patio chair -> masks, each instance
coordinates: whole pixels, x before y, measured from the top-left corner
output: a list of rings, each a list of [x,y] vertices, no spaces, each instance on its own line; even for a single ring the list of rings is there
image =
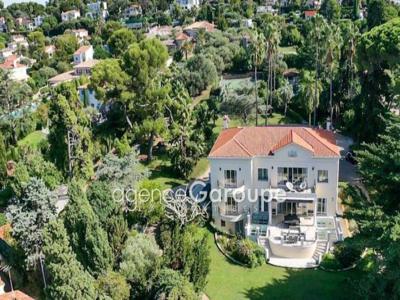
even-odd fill
[[[304,191],[307,187],[307,183],[304,181],[299,185],[299,189],[302,191]]]

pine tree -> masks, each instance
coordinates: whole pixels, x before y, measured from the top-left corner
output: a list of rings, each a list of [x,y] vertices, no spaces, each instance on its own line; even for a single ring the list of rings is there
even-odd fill
[[[111,248],[108,241],[106,232],[101,227],[98,219],[88,201],[85,193],[77,182],[72,182],[69,187],[68,193],[69,195],[69,202],[64,212],[64,223],[70,239],[72,248],[76,254],[79,262],[93,275],[107,271],[113,264],[114,259]]]
[[[56,221],[52,221],[46,228],[44,232],[44,250],[46,270],[49,272],[50,281],[46,291],[46,296],[48,299],[69,300],[74,299],[91,300],[96,299],[96,292],[94,286],[94,279],[86,272],[78,261],[69,244],[67,233],[61,220]]]

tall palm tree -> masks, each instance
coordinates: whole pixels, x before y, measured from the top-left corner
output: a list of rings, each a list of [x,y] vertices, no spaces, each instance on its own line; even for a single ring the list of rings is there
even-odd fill
[[[193,48],[193,44],[192,41],[188,40],[184,42],[183,43],[181,47],[181,50],[184,52],[185,56],[185,60],[189,59],[188,58],[188,53],[192,52]]]
[[[298,93],[299,97],[305,101],[304,105],[306,111],[308,115],[308,122],[311,127],[311,116],[313,112],[318,107],[319,103],[320,94],[322,90],[322,85],[320,81],[316,79],[316,72],[306,70],[301,73],[299,85],[299,89]]]
[[[341,38],[339,29],[336,26],[332,27],[328,37],[328,42],[327,53],[325,61],[325,65],[327,69],[329,76],[329,81],[330,79],[329,86],[330,84],[329,101],[330,121],[333,125],[333,79],[336,73],[340,56]]]
[[[272,107],[273,95],[276,85],[276,62],[278,58],[278,48],[280,40],[280,31],[278,31],[278,27],[276,23],[272,22],[267,24],[264,31],[266,49],[267,71],[268,74],[267,79],[267,88],[268,92],[267,94],[266,109],[266,113],[265,124],[268,125],[268,114],[269,106]]]
[[[263,34],[258,32],[259,31],[255,31],[251,36],[252,50],[252,55],[254,67],[255,90],[255,94],[256,116],[256,126],[258,126],[258,96],[257,71],[257,67],[261,64],[264,59],[265,54],[264,51],[264,47],[265,39]]]

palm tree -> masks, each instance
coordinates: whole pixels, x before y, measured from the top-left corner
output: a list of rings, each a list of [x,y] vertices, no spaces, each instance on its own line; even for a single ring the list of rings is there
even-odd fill
[[[286,118],[288,106],[290,102],[294,95],[293,88],[292,86],[286,78],[282,83],[279,89],[278,89],[280,97],[283,101],[284,105],[284,115]]]
[[[319,104],[319,100],[320,94],[322,90],[322,85],[320,81],[316,79],[316,72],[306,70],[301,73],[300,77],[299,88],[299,94],[298,92],[299,97],[305,101],[304,103],[306,111],[308,115],[308,122],[311,127],[311,116],[314,110],[315,111]]]
[[[269,106],[273,107],[272,106],[273,95],[276,85],[276,62],[278,58],[278,47],[280,40],[280,33],[277,25],[274,21],[273,23],[268,23],[264,31],[265,40],[266,48],[267,70],[268,74],[267,86],[268,94],[267,92],[266,111],[266,115],[265,124],[268,125],[268,114]]]
[[[263,34],[256,31],[255,31],[253,35],[251,36],[252,42],[252,52],[254,68],[255,90],[255,94],[256,116],[256,126],[258,126],[258,94],[257,75],[257,69],[258,65],[260,65],[264,59],[265,54],[264,51],[264,47],[265,39]]]
[[[328,45],[326,58],[325,63],[329,75],[330,81],[329,103],[330,117],[331,124],[333,124],[333,79],[337,70],[339,58],[340,58],[340,54],[341,38],[339,28],[333,27],[328,37]]]
[[[181,49],[185,54],[185,60],[189,59],[188,58],[188,53],[190,53],[193,49],[193,43],[189,40],[188,40],[184,42],[183,43],[181,47]]]

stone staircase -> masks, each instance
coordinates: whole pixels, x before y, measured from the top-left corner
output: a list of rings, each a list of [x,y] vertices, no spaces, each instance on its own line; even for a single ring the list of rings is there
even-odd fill
[[[328,241],[318,240],[317,243],[316,248],[314,252],[313,257],[312,257],[316,262],[318,265],[320,262],[320,256],[324,255],[326,253],[326,249]]]

